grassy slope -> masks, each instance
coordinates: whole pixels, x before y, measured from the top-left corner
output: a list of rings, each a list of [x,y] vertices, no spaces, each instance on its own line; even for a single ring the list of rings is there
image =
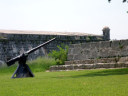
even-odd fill
[[[0,96],[128,96],[128,69],[102,69],[100,70],[90,70],[78,71],[58,72],[34,72],[35,76],[34,78],[27,78],[11,79],[12,72],[10,73],[0,73]]]

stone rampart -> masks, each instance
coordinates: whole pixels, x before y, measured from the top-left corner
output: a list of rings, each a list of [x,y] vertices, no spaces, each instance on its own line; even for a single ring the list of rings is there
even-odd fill
[[[114,41],[106,41],[94,42],[86,43],[76,44],[72,44],[69,46],[68,59],[69,61],[78,60],[94,59],[103,58],[121,57],[125,57],[128,56],[128,40],[118,40]]]
[[[99,41],[104,41],[108,39],[105,39],[103,35],[85,35],[81,36],[73,35],[52,35],[48,34],[50,35],[36,34],[12,34],[8,33],[10,34],[1,33],[0,36],[0,64],[8,60],[13,57],[17,56],[25,51],[26,51],[32,48],[37,46],[38,45],[43,43],[55,37],[58,38],[54,41],[53,41],[46,46],[43,47],[33,53],[29,56],[29,60],[31,60],[37,58],[39,56],[43,56],[48,54],[46,53],[48,53],[52,50],[57,50],[57,45],[61,46],[60,45],[62,44],[67,45],[71,44],[75,44],[94,41],[96,42]]]

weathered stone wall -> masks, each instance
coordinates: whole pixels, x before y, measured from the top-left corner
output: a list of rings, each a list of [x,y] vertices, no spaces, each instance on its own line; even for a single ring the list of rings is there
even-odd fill
[[[66,44],[64,45],[75,44],[87,42],[93,41],[97,42],[95,41],[103,41],[108,40],[104,38],[104,36],[100,35],[102,36],[75,36],[59,35],[45,35],[29,34],[0,34],[0,65],[3,61],[4,62],[13,57],[17,56],[25,51],[26,51],[32,48],[37,46],[38,45],[43,43],[55,37],[58,38],[54,41],[53,41],[46,46],[43,47],[33,53],[29,56],[29,60],[37,58],[39,56],[41,56],[48,55],[46,54],[52,50],[57,50],[57,45]]]
[[[93,42],[87,43],[75,44],[71,44],[69,47],[68,59],[69,61],[78,60],[94,59],[97,58],[104,58],[119,57],[124,57],[128,56],[128,40],[118,40],[116,41],[109,41]]]

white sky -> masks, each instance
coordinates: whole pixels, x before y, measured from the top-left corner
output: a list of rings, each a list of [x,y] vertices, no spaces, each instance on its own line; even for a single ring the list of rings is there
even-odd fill
[[[0,29],[7,29],[12,30],[10,29],[17,30],[33,30],[52,31],[73,32],[82,32],[96,34],[102,34],[102,30],[104,26],[106,26],[110,27],[111,31],[110,30],[111,35],[111,39],[128,39],[128,13],[126,13],[128,10],[128,3],[122,3],[122,0],[114,0],[110,3],[109,4],[107,0],[0,0]]]

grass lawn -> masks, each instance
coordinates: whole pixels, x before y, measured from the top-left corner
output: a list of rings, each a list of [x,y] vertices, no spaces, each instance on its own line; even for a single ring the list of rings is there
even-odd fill
[[[0,96],[128,96],[128,69],[100,69],[95,70],[86,70],[80,71],[54,72],[34,72],[35,77],[33,78],[24,78],[12,79],[9,77],[11,77],[13,73],[5,72],[5,73],[0,71]]]

